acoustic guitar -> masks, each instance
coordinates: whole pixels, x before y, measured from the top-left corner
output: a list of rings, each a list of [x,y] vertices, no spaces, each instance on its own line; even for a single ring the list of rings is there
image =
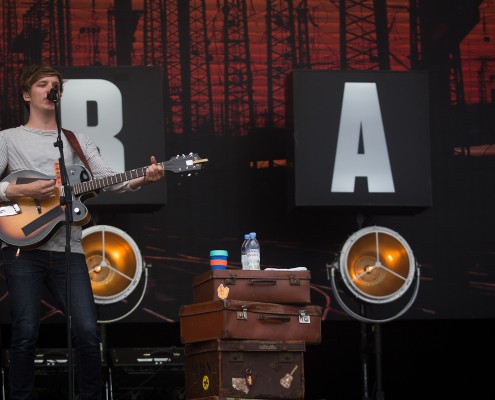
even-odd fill
[[[19,197],[7,202],[0,202],[0,240],[10,245],[24,249],[31,249],[37,247],[45,242],[51,237],[58,226],[64,223],[66,219],[65,206],[61,200],[65,199],[63,186],[57,188],[53,196],[43,200],[37,200],[30,197]],[[101,178],[93,179],[85,168],[80,165],[66,167],[72,194],[73,225],[83,225],[89,222],[90,214],[83,202],[89,198],[94,197],[98,194],[98,189],[141,177],[145,175],[147,167],[143,167]],[[190,154],[172,157],[167,161],[160,163],[166,171],[182,174],[192,174],[201,170],[208,159],[202,159],[195,152]],[[23,184],[38,180],[52,180],[56,178],[31,170],[22,170],[11,174],[4,178],[1,182],[14,182],[18,184]]]

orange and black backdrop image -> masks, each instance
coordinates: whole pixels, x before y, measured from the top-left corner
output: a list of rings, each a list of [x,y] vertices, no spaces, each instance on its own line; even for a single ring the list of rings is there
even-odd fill
[[[296,0],[202,0],[24,1],[4,0],[1,5],[0,80],[0,129],[21,125],[25,118],[17,81],[24,65],[44,63],[54,66],[64,74],[64,90],[60,103],[63,127],[88,133],[117,172],[145,166],[151,153],[167,166],[165,183],[120,196],[102,194],[85,202],[92,217],[84,229],[88,266],[109,348],[138,348],[150,345],[160,349],[181,345],[178,330],[181,308],[194,302],[193,279],[210,270],[210,250],[228,250],[227,269],[234,273],[242,270],[240,249],[246,233],[255,231],[261,246],[261,269],[307,269],[311,277],[311,304],[321,307],[322,341],[306,350],[307,398],[360,398],[363,337],[374,336],[362,326],[383,324],[385,390],[401,392],[397,399],[427,390],[402,392],[400,385],[417,364],[444,343],[445,349],[423,371],[419,380],[449,391],[430,376],[444,368],[454,369],[457,382],[483,382],[484,369],[474,371],[472,354],[494,355],[492,343],[483,349],[474,332],[492,338],[495,313],[495,211],[495,53],[495,0]],[[56,329],[64,320],[48,294],[42,305],[44,330]],[[0,323],[8,329],[8,295],[2,273],[0,280]],[[355,397],[350,396],[343,371],[353,369]],[[387,360],[406,365],[400,378],[388,376],[394,368]],[[477,391],[487,398],[495,394],[486,387]],[[144,333],[123,335],[124,329],[148,333],[148,345]],[[63,343],[48,340],[47,347],[63,347]],[[9,343],[7,333],[2,338],[2,349]],[[453,355],[466,345],[465,355]]]

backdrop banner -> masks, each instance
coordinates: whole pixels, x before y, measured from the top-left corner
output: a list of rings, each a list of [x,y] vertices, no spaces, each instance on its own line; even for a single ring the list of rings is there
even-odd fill
[[[336,71],[294,70],[289,88],[292,98],[294,133],[294,200],[296,206],[380,206],[431,207],[431,175],[427,76],[426,72]]]

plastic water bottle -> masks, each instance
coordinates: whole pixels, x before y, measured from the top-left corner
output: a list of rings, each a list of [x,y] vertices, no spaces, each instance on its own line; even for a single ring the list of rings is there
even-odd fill
[[[244,242],[242,243],[241,250],[241,265],[243,270],[244,270],[248,269],[247,256],[247,244],[250,239],[250,234],[245,234],[244,237]]]
[[[252,270],[260,270],[260,245],[256,237],[256,233],[251,231],[249,241],[247,242],[246,249],[247,262],[248,266],[247,269]]]

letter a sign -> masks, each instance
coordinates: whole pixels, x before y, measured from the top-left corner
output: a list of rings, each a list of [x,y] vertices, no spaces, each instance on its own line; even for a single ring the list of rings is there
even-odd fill
[[[291,77],[289,91],[292,99],[294,135],[294,200],[296,206],[376,206],[431,207],[431,183],[430,144],[428,122],[427,77],[425,72],[413,72],[303,71],[295,70]]]

